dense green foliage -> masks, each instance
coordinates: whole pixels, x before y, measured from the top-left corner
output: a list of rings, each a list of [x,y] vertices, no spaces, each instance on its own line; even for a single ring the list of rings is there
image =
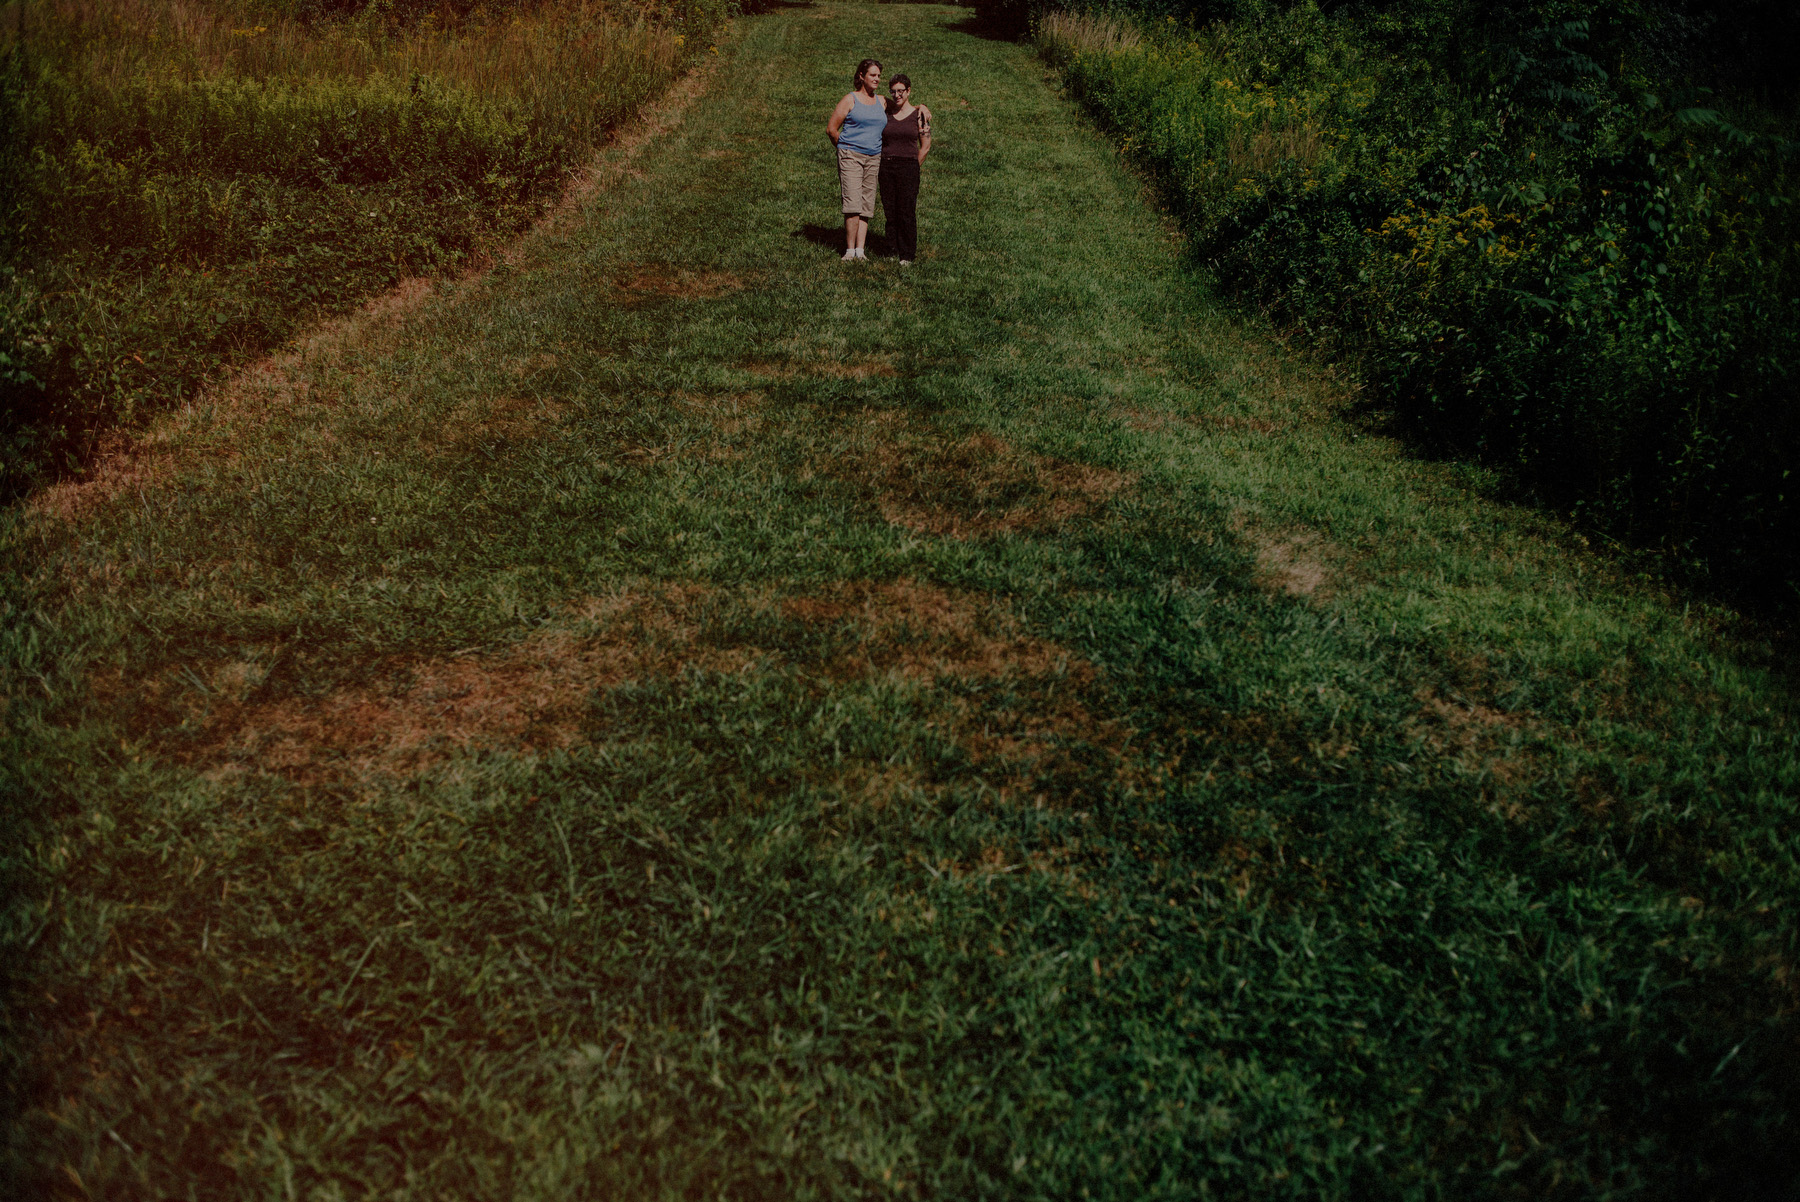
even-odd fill
[[[1357,360],[1372,404],[1393,411],[1427,446],[1484,456],[1544,500],[1609,536],[1663,553],[1669,563],[1760,601],[1791,607],[1800,583],[1800,380],[1800,255],[1790,49],[1800,22],[1795,6],[1643,4],[1622,0],[1213,5],[1149,0],[1040,16],[1040,42],[1081,100],[1153,170],[1192,231],[1197,252],[1238,295]]]
[[[0,206],[0,489],[11,494],[52,470],[79,470],[96,437],[139,413],[191,396],[220,370],[279,344],[319,316],[341,311],[403,278],[451,269],[528,221],[609,129],[662,89],[723,15],[704,1],[656,20],[591,4],[517,5],[462,24],[406,23],[393,7],[302,25],[282,15],[294,5],[221,4],[176,16],[167,4],[59,2],[34,5],[22,37],[16,25],[0,66],[0,122],[6,191]]]
[[[1178,262],[1137,181],[1016,45],[968,35],[966,14],[929,6],[845,5],[740,22],[698,107],[506,270],[437,290],[407,325],[218,412],[176,415],[157,431],[165,459],[46,494],[0,529],[0,673],[9,902],[0,965],[28,975],[1,1013],[31,1075],[7,1167],[68,1198],[727,1199],[1719,1199],[1791,1197],[1797,1182],[1800,736],[1792,687],[1711,613],[1634,585],[1531,510],[1494,505],[1437,466],[1332,421],[1328,381],[1244,334]],[[819,122],[870,44],[912,77],[938,118],[914,266],[836,259],[837,193]]]

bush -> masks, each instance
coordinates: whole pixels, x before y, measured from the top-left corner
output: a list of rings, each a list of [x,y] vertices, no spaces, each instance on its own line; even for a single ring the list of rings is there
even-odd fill
[[[1136,5],[1037,15],[1036,40],[1078,98],[1153,171],[1194,235],[1194,246],[1229,289],[1310,337],[1359,360],[1370,393],[1428,447],[1486,457],[1540,498],[1612,537],[1655,550],[1676,568],[1760,600],[1792,606],[1800,583],[1800,515],[1790,474],[1800,456],[1795,367],[1800,363],[1800,244],[1792,219],[1794,146],[1782,137],[1788,82],[1741,60],[1720,68],[1718,22],[1680,22],[1674,7],[1655,20],[1619,5],[1344,5],[1329,15],[1311,3],[1282,8],[1248,1],[1219,6]],[[1777,32],[1792,18],[1753,3],[1738,7]]]

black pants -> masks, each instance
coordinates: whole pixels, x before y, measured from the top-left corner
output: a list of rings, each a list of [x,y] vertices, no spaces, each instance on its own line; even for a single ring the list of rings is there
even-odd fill
[[[913,260],[917,254],[917,230],[916,207],[920,184],[920,164],[915,158],[882,158],[878,176],[881,201],[885,216],[885,227],[890,250],[901,260]]]

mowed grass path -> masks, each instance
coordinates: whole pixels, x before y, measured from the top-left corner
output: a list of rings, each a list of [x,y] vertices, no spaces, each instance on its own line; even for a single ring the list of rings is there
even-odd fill
[[[1562,532],[1334,419],[1334,384],[1217,316],[1140,190],[1019,46],[977,37],[952,8],[815,4],[737,23],[703,98],[568,221],[500,270],[241,386],[232,401],[171,423],[99,484],[50,494],[6,519],[5,783],[9,809],[11,1173],[22,1190],[71,1197],[349,1198],[1734,1198],[1781,1195],[1796,1173],[1796,729],[1792,691],[1724,622],[1621,579]],[[916,267],[836,261],[836,185],[820,123],[864,53],[909,73],[938,118]]]

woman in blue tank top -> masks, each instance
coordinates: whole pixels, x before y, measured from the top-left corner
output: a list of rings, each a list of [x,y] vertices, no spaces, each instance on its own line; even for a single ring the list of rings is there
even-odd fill
[[[878,191],[883,139],[888,119],[886,102],[878,96],[882,70],[878,60],[864,58],[856,69],[853,90],[843,97],[827,121],[827,133],[837,148],[846,240],[843,261],[864,259],[864,246]]]

